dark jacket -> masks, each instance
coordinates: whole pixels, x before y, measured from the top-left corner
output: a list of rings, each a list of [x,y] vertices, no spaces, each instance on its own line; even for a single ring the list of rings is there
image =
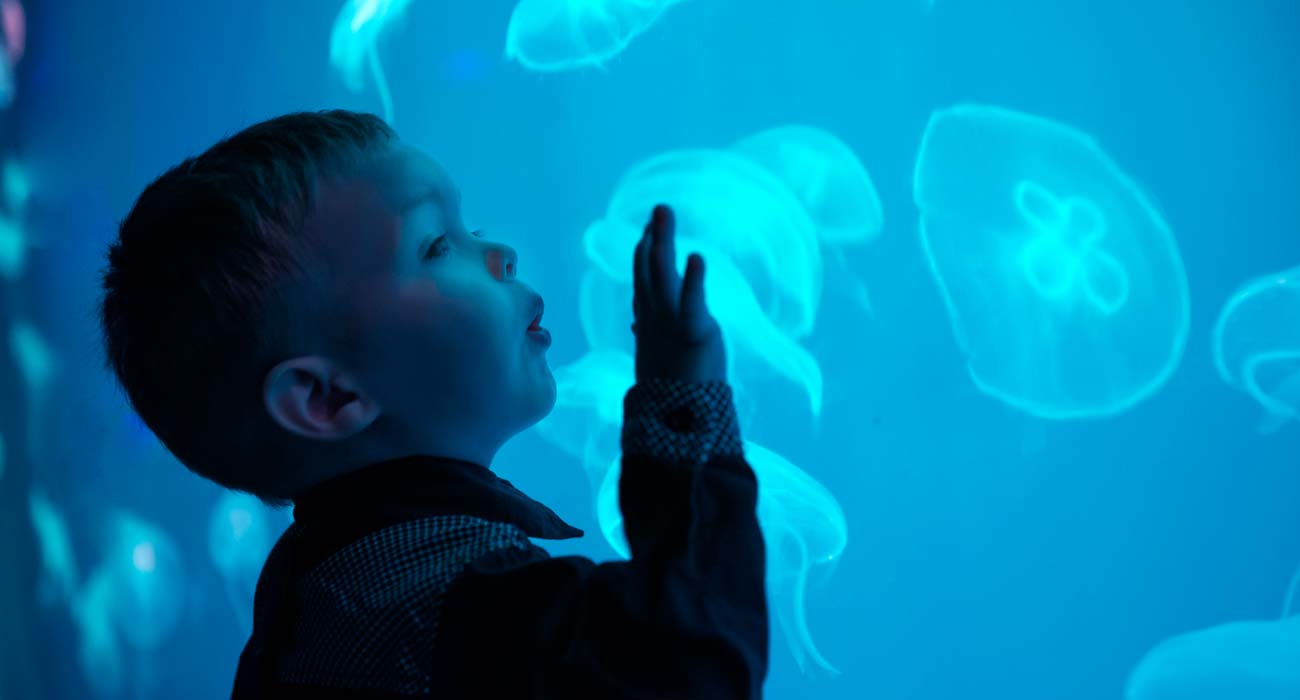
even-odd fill
[[[619,500],[632,559],[598,564],[581,556],[551,557],[528,538],[564,539],[584,534],[480,464],[419,455],[379,463],[321,484],[295,501],[294,522],[270,553],[257,587],[252,634],[241,656],[232,697],[236,700],[267,698],[702,698],[759,699],[769,660],[764,544],[756,517],[757,484],[744,457],[730,389],[726,383],[688,384],[653,380],[635,385],[625,396]]]

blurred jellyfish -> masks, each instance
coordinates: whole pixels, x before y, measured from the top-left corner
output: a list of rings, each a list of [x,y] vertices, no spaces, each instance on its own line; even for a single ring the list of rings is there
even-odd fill
[[[1231,385],[1245,391],[1265,409],[1258,428],[1262,434],[1272,433],[1290,421],[1300,419],[1300,266],[1282,272],[1252,280],[1239,289],[1228,301],[1219,315],[1213,334],[1213,358],[1220,376]]]
[[[666,9],[683,0],[521,0],[512,12],[507,31],[505,58],[515,60],[530,70],[549,72],[569,70],[587,66],[600,66],[623,51],[635,37],[648,29]]]
[[[29,514],[39,549],[41,562],[40,597],[45,604],[57,604],[69,605],[76,594],[79,579],[71,537],[63,516],[49,499],[40,490],[34,489],[28,495]]]
[[[58,368],[55,353],[40,331],[26,320],[18,319],[11,325],[9,338],[10,350],[13,355],[25,385],[28,404],[28,443],[35,452],[31,457],[40,462],[41,451],[48,442],[42,437],[48,433],[45,429],[51,397],[51,386]]]
[[[110,515],[105,533],[105,548],[102,561],[96,573],[106,576],[111,589],[105,601],[109,608],[109,616],[121,637],[137,651],[150,651],[158,648],[173,632],[179,623],[185,598],[186,583],[178,546],[161,528],[123,510]]]
[[[1293,700],[1300,697],[1300,617],[1295,616],[1279,621],[1233,622],[1173,637],[1160,643],[1143,658],[1127,680],[1126,700],[1217,700],[1245,698],[1252,700]]]
[[[828,259],[837,264],[839,274],[827,276],[844,286],[851,301],[870,315],[872,306],[866,285],[850,268],[842,250],[844,246],[867,243],[880,235],[883,227],[883,210],[875,187],[865,168],[852,150],[830,132],[807,125],[789,125],[766,130],[737,142],[731,150],[759,164],[784,182],[799,199],[816,225],[819,238],[829,252]]]
[[[652,206],[665,201],[673,206],[677,222],[677,268],[682,269],[690,252],[700,252],[709,262],[705,283],[711,310],[721,326],[728,349],[763,364],[802,387],[807,394],[814,417],[821,415],[822,374],[817,360],[796,341],[812,331],[822,290],[822,266],[815,225],[797,198],[778,178],[746,158],[724,151],[699,149],[667,152],[636,165],[621,180],[603,218],[590,225],[583,237],[587,256],[605,276],[631,290],[631,256]],[[621,331],[632,323],[630,304],[624,301],[619,311],[627,321],[609,327]],[[608,306],[612,300],[597,301]]]
[[[101,568],[92,574],[72,605],[72,619],[78,633],[77,659],[84,679],[91,690],[99,698],[121,698],[126,681],[123,659],[112,617],[115,594],[115,587],[108,572]]]
[[[1138,187],[1087,135],[1047,119],[991,106],[962,105],[933,113],[923,137],[915,169],[914,198],[921,212],[921,239],[972,378],[980,390],[1023,411],[1049,419],[1098,417],[1122,413],[1158,390],[1172,374],[1180,360],[1188,332],[1189,310],[1187,279],[1175,241],[1167,225]]]
[[[361,92],[364,87],[364,71],[368,69],[379,93],[385,120],[391,123],[393,119],[393,104],[387,80],[377,52],[377,44],[385,28],[401,18],[411,0],[347,0],[337,16],[331,33],[330,50],[330,61],[340,73],[347,87],[354,92]]]
[[[759,486],[758,515],[767,549],[767,581],[769,598],[790,650],[802,671],[806,671],[809,660],[818,667],[833,674],[840,673],[821,654],[814,643],[806,620],[806,600],[810,574],[819,568],[826,577],[832,572],[847,543],[847,526],[843,511],[831,493],[813,478],[780,455],[752,441],[744,440],[745,458],[755,472]],[[597,519],[604,537],[621,557],[628,558],[630,554],[622,528],[622,518],[618,503],[618,484],[622,460],[615,460],[609,467],[597,495]]]
[[[252,611],[256,585],[267,556],[287,524],[277,517],[275,511],[250,494],[225,490],[215,505],[209,520],[209,554],[223,581],[228,600],[244,633],[249,634],[252,628]]]

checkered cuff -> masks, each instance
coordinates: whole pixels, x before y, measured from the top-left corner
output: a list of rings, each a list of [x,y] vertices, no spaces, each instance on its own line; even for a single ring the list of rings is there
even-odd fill
[[[621,443],[623,456],[641,456],[670,461],[704,464],[714,455],[744,456],[731,388],[725,381],[696,382],[692,383],[660,379],[649,379],[636,383],[624,397],[624,421]]]

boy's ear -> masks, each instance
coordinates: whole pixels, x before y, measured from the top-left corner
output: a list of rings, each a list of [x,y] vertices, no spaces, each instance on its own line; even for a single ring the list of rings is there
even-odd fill
[[[263,402],[271,418],[286,430],[303,437],[325,441],[342,440],[359,432],[372,423],[381,414],[381,406],[359,386],[358,382],[327,358],[312,355],[293,358],[279,363],[267,373],[263,386]]]

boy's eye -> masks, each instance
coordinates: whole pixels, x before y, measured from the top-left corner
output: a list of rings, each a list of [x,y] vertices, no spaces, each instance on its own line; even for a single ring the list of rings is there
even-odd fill
[[[426,261],[439,256],[446,252],[447,241],[446,240],[447,236],[444,234],[425,244],[421,252],[421,260]]]

